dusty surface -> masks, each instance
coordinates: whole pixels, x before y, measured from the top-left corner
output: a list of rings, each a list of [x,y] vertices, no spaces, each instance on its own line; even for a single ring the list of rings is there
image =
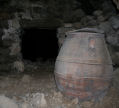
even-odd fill
[[[119,92],[113,86],[110,90],[108,94],[104,98],[101,102],[94,103],[93,101],[89,101],[81,103],[80,102],[79,103],[77,98],[71,100],[62,95],[57,89],[55,84],[53,70],[54,72],[54,63],[52,63],[48,62],[43,64],[39,63],[27,63],[25,70],[23,73],[19,73],[15,74],[11,73],[7,74],[4,74],[0,76],[0,95],[4,95],[9,98],[16,102],[18,104],[19,108],[119,108]],[[40,99],[40,103],[39,101]]]

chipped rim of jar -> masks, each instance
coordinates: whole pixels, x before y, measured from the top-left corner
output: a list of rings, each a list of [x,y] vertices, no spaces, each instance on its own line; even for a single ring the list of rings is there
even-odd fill
[[[95,33],[104,34],[104,31],[100,29],[96,28],[81,28],[83,29],[79,29],[66,32],[66,35],[69,35],[83,33]]]

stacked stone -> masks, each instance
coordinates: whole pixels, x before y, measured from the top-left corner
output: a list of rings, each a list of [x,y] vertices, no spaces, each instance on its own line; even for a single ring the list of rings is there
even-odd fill
[[[1,61],[0,72],[3,73],[8,72],[9,74],[12,70],[12,73],[16,67],[14,69],[14,65],[16,61],[21,60],[20,47],[20,40],[19,35],[20,37],[20,32],[21,28],[20,30],[19,20],[16,13],[15,14],[15,18],[7,20],[8,26],[6,29],[3,25],[2,31],[0,31],[4,33],[1,33],[1,43],[2,47],[1,45],[0,50],[1,58],[0,63]]]
[[[72,24],[70,23],[65,23],[64,26],[63,26],[59,28],[58,29],[57,34],[59,49],[61,47],[66,37],[66,32],[70,31],[74,29]]]

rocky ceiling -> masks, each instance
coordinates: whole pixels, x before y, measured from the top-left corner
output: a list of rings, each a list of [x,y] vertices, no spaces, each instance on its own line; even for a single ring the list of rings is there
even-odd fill
[[[19,16],[25,12],[27,13],[27,18],[30,15],[32,18],[39,19],[39,17],[43,19],[49,19],[47,18],[61,20],[59,21],[61,24],[62,20],[64,22],[73,22],[80,21],[81,17],[85,15],[86,14],[91,15],[95,10],[99,10],[101,9],[103,10],[105,6],[102,5],[105,1],[110,2],[112,2],[112,0],[97,0],[99,1],[93,0],[19,0],[21,1],[15,0],[0,0],[0,19],[10,19],[14,17],[14,13],[19,13]],[[113,1],[117,4],[119,2],[116,0]],[[111,7],[110,10],[112,9]],[[48,22],[47,20],[46,22]],[[107,5],[108,7],[108,4]]]
[[[119,0],[113,0],[117,7],[119,10]]]

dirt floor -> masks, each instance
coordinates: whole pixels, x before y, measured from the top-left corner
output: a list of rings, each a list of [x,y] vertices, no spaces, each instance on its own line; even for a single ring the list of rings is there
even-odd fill
[[[77,98],[73,99],[69,99],[61,94],[57,89],[55,84],[53,70],[54,72],[54,62],[36,63],[30,63],[30,62],[25,64],[25,71],[22,73],[16,73],[2,74],[0,77],[0,95],[4,95],[15,101],[19,106],[19,108],[39,108],[43,107],[48,108],[119,108],[119,92],[113,87],[111,87],[108,93],[104,98],[104,99],[99,102],[95,103],[92,101],[88,101],[80,103]],[[40,96],[42,95],[44,100],[42,104],[43,104],[42,106],[38,107],[39,104],[37,102],[39,94]],[[34,96],[36,100],[34,102]]]

